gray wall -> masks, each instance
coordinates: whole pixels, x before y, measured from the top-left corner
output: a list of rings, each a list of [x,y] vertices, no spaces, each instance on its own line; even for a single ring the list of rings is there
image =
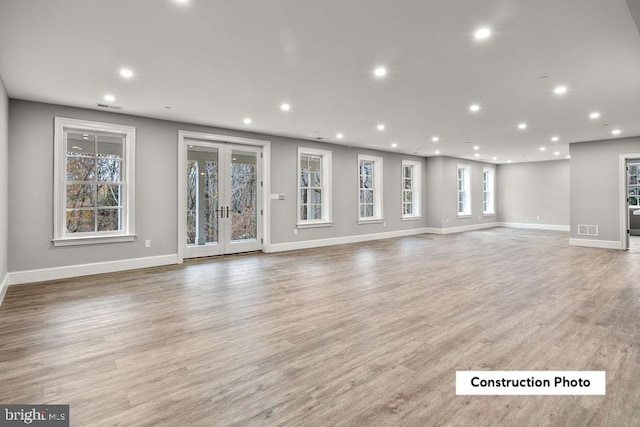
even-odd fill
[[[426,227],[426,219],[404,222],[400,220],[401,159],[422,161],[424,174],[425,159],[391,153],[354,149],[335,145],[152,119],[113,113],[11,99],[9,107],[9,178],[13,184],[9,196],[9,222],[8,245],[11,249],[8,256],[8,271],[17,271],[172,254],[177,251],[177,141],[178,129],[270,140],[272,144],[271,193],[285,193],[285,201],[272,200],[272,244]],[[135,242],[53,248],[51,244],[53,228],[53,126],[56,116],[135,126],[137,130],[136,177],[136,230],[138,237]],[[297,235],[293,235],[296,219],[296,150],[298,146],[312,147],[333,150],[333,206],[334,226],[329,228],[299,230]],[[369,153],[384,157],[384,215],[386,224],[357,225],[357,153]],[[144,248],[144,239],[152,240],[152,248]]]
[[[571,237],[608,241],[621,241],[620,230],[620,214],[622,207],[619,193],[621,185],[619,174],[619,154],[633,154],[640,153],[640,137],[618,139],[570,144],[571,164],[570,182],[571,224]],[[577,224],[594,225],[599,225],[599,237],[577,236]]]
[[[4,279],[7,273],[8,251],[8,182],[8,160],[9,156],[8,141],[8,98],[2,78],[0,76],[0,284]]]
[[[498,195],[498,218],[500,222],[553,225],[568,226],[570,221],[569,212],[570,201],[569,192],[569,177],[570,171],[569,160],[508,164],[503,164],[498,167],[497,179]]]
[[[483,215],[483,193],[483,167],[490,167],[496,169],[496,194],[495,206],[498,210],[499,195],[497,191],[499,184],[499,179],[497,175],[497,165],[449,157],[433,157],[427,159],[427,167],[428,219],[427,226],[431,228],[447,228],[468,226],[491,223],[496,221],[496,215]],[[471,217],[457,218],[457,167],[459,163],[471,166]]]
[[[284,201],[272,200],[272,243],[282,243],[403,230],[426,226],[426,216],[423,210],[421,221],[401,221],[401,164],[403,159],[421,162],[423,178],[425,173],[426,163],[422,158],[394,153],[382,152],[300,140],[276,141],[274,137],[270,137],[272,141],[272,193],[284,193],[286,197]],[[332,205],[333,227],[299,229],[296,236],[294,232],[296,222],[297,146],[332,150]],[[383,157],[383,224],[358,224],[358,154],[368,154]],[[424,210],[427,192],[422,185],[422,206]]]

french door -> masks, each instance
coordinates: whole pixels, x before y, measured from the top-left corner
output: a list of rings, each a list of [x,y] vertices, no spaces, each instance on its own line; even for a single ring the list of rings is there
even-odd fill
[[[181,203],[181,209],[185,209],[184,215],[179,215],[186,220],[182,228],[185,235],[184,258],[190,258],[253,251],[262,249],[261,224],[262,189],[261,184],[261,147],[185,138],[186,152],[186,163],[182,177],[182,185],[186,186],[186,203]]]

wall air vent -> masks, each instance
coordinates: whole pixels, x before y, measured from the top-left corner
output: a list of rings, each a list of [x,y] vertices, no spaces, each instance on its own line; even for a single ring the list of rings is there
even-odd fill
[[[112,105],[99,103],[95,105],[97,106],[97,107],[105,109],[113,109],[118,110],[122,109],[122,106]]]
[[[579,224],[578,226],[578,230],[577,234],[583,236],[598,236],[598,226],[596,225],[587,225]]]

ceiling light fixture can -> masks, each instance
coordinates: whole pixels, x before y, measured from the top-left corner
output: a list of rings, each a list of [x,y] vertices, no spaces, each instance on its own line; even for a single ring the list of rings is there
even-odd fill
[[[566,93],[568,89],[567,88],[566,86],[562,85],[561,86],[557,86],[554,90],[554,93],[557,95],[561,95]]]
[[[484,40],[490,37],[491,35],[491,29],[487,27],[483,27],[478,29],[475,31],[474,36],[477,40]]]
[[[387,72],[386,68],[382,67],[378,67],[374,69],[374,75],[379,78],[386,76]]]

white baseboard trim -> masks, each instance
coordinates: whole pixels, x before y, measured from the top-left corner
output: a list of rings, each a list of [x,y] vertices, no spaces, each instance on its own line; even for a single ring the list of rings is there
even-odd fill
[[[9,274],[7,273],[0,284],[0,305],[1,305],[7,291],[9,283]]]
[[[439,234],[443,235],[448,234],[479,230],[497,227],[499,223],[493,222],[489,223],[486,223],[455,227],[443,228],[428,228],[426,229],[428,233]]]
[[[568,225],[539,224],[537,223],[520,223],[506,222],[497,223],[502,227],[512,228],[531,229],[543,230],[560,231],[570,231],[570,226]]]
[[[156,256],[104,262],[76,265],[30,270],[12,272],[8,273],[8,285],[14,285],[44,281],[55,280],[81,276],[106,273],[168,265],[177,263],[177,254]]]
[[[601,240],[587,239],[569,238],[569,244],[573,246],[590,247],[594,248],[613,249],[622,250],[622,243],[619,241],[607,241]]]
[[[332,238],[300,241],[298,242],[278,243],[269,245],[264,247],[264,252],[271,253],[312,248],[345,244],[390,238],[421,234],[427,233],[426,228],[422,227],[413,229],[401,230],[389,232],[366,234]]]

